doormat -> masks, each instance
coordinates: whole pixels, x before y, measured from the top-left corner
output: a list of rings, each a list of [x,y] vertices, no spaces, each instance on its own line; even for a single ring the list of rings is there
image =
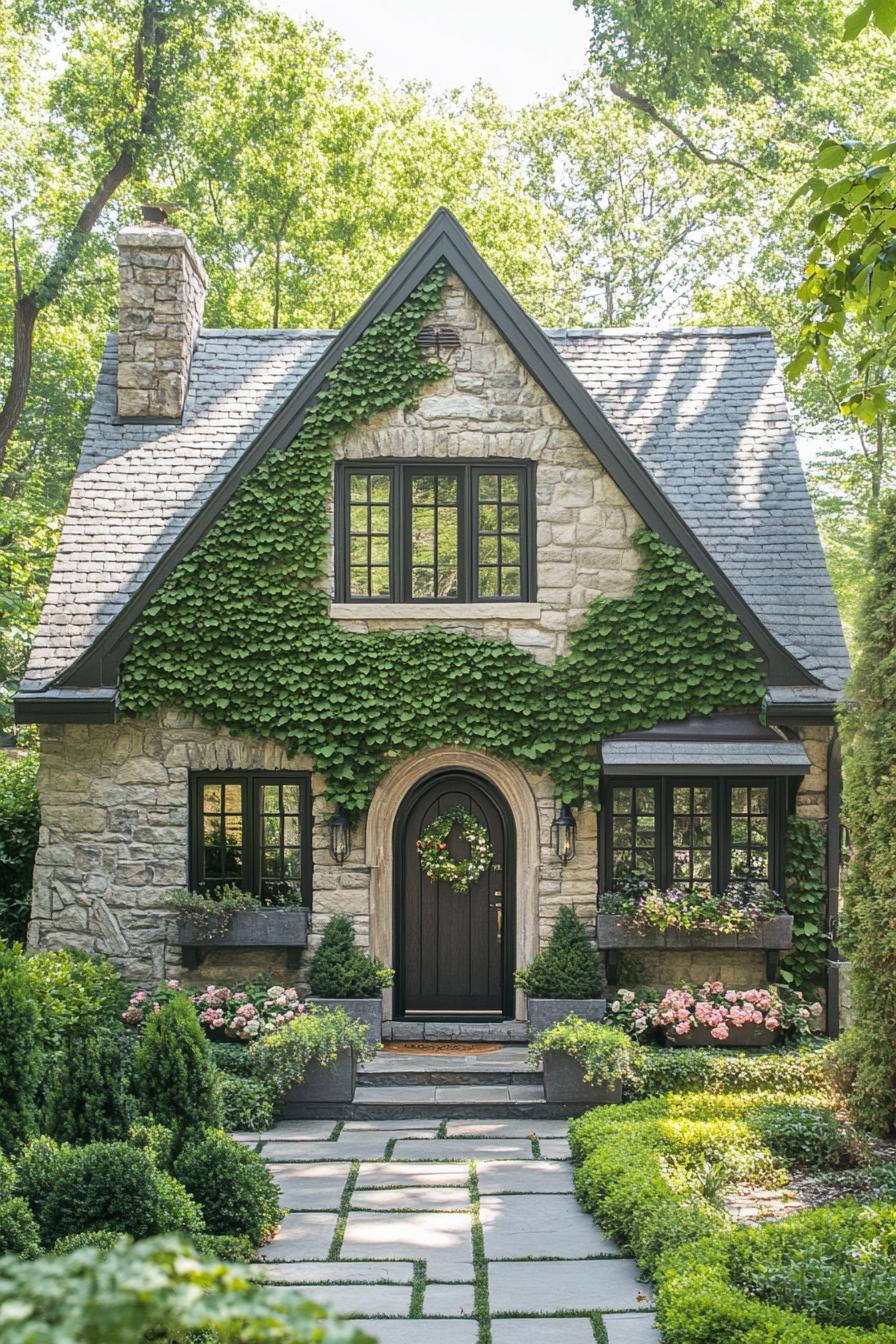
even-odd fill
[[[382,1044],[385,1052],[416,1054],[431,1054],[464,1055],[486,1053],[500,1051],[504,1046],[500,1043],[448,1042],[431,1041],[395,1041]]]

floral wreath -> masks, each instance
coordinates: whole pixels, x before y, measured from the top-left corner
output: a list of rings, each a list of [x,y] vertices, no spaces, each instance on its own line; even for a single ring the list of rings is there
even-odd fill
[[[493,856],[488,829],[461,806],[457,806],[438,816],[422,833],[416,843],[423,871],[433,881],[446,881],[454,892],[463,893],[469,883],[475,882],[492,862]],[[470,846],[470,857],[462,861],[452,859],[448,850],[447,838],[456,823],[463,838]]]

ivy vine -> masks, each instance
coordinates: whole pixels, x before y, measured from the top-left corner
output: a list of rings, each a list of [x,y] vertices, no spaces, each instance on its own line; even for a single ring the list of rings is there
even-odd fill
[[[347,633],[328,617],[328,595],[318,586],[325,567],[334,444],[355,424],[380,411],[413,404],[423,387],[445,375],[441,366],[417,349],[415,337],[423,320],[438,308],[446,272],[437,267],[394,314],[380,316],[341,358],[290,448],[268,455],[243,481],[209,532],[168,578],[135,628],[133,647],[123,666],[121,697],[124,711],[144,716],[173,703],[235,733],[280,740],[290,752],[308,753],[327,778],[327,797],[353,815],[364,809],[378,780],[396,759],[445,744],[477,748],[550,773],[560,798],[575,804],[594,794],[599,778],[598,745],[603,736],[715,710],[757,704],[764,694],[757,656],[707,578],[678,550],[644,529],[634,538],[642,559],[634,595],[625,599],[596,599],[569,639],[569,652],[547,667],[511,643],[445,632],[435,626],[411,633]]]
[[[793,946],[782,958],[779,979],[793,988],[808,992],[819,986],[822,981],[828,944],[822,921],[827,895],[823,866],[825,827],[815,819],[791,815],[787,822],[784,899],[787,911],[794,916]]]

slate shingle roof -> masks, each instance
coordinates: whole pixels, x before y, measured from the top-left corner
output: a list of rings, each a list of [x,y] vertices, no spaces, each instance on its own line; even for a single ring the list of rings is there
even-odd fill
[[[735,773],[738,769],[753,768],[790,773],[806,773],[810,767],[808,755],[800,742],[765,742],[711,741],[705,742],[661,741],[615,741],[611,739],[603,741],[601,754],[604,767],[617,770],[648,771],[655,768],[673,766],[682,770],[706,768],[718,769],[725,767]]]
[[[658,332],[631,330],[548,331],[555,347],[759,618],[824,686],[779,689],[775,701],[824,701],[843,686],[849,662],[783,394],[770,334],[760,329],[701,329]],[[54,570],[23,689],[39,689],[65,670],[120,609],[332,339],[329,331],[202,331],[197,344],[182,424],[152,425],[119,424],[115,414],[115,337],[109,338]]]

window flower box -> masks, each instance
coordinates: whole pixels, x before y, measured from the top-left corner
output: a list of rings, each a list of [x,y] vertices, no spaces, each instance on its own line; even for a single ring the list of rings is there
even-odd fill
[[[599,949],[606,953],[608,982],[615,983],[620,951],[636,949],[674,950],[679,949],[709,950],[722,949],[745,951],[763,951],[766,955],[766,978],[771,981],[776,978],[780,952],[792,947],[794,919],[792,915],[784,914],[755,919],[748,930],[737,932],[718,932],[705,928],[688,929],[651,927],[635,928],[623,915],[599,913],[597,919],[597,941]]]
[[[184,913],[176,919],[172,940],[181,947],[183,966],[194,968],[200,964],[202,953],[210,948],[270,948],[287,949],[287,963],[290,968],[296,968],[301,950],[308,944],[308,911],[304,908],[282,908],[272,907],[242,910],[200,918]]]

